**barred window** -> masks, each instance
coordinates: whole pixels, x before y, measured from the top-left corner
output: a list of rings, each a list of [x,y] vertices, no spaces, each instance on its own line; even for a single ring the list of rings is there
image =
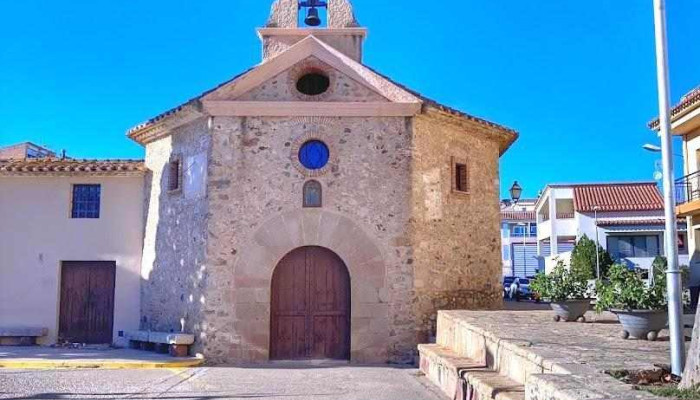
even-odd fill
[[[179,157],[169,162],[168,167],[168,191],[172,192],[180,190],[181,186],[181,163]]]
[[[98,184],[77,184],[73,186],[72,207],[71,218],[78,219],[96,219],[100,217],[100,208],[101,186]]]
[[[469,188],[468,187],[468,172],[466,164],[456,163],[454,168],[455,178],[455,190],[459,192],[468,192]]]

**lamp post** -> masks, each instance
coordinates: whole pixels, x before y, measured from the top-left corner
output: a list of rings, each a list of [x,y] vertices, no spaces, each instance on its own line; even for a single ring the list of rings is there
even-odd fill
[[[598,212],[601,208],[598,206],[594,206],[593,209],[594,212],[595,228],[596,254],[596,267],[597,279],[600,280],[601,278],[600,270],[599,249],[599,245],[598,222],[598,218],[597,214]]]
[[[523,252],[522,250],[523,256],[523,266],[525,273],[526,277],[527,275],[527,253],[526,249],[527,245],[527,240],[529,237],[530,222],[526,223],[521,222],[517,225],[524,227],[525,231],[523,235]]]
[[[683,374],[685,352],[684,335],[682,327],[681,283],[679,265],[678,267],[677,229],[673,180],[674,176],[670,118],[670,98],[666,28],[666,19],[665,0],[654,0],[654,11],[656,55],[658,95],[661,145],[663,170],[663,189],[665,209],[665,237],[666,255],[668,260],[667,279],[667,291],[669,314],[669,325],[671,348],[671,372],[678,377]]]
[[[509,190],[511,198],[513,204],[517,204],[521,197],[522,193],[522,188],[516,180]],[[525,247],[526,245],[525,240],[525,236],[523,236],[523,260],[526,264],[526,260]],[[513,276],[515,276],[515,255],[513,251],[513,255],[512,270]],[[517,224],[520,226],[524,225],[522,222]],[[514,251],[514,246],[513,249]]]

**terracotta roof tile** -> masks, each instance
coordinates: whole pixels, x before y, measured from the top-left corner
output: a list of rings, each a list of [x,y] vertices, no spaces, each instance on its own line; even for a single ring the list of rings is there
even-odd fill
[[[628,211],[639,211],[662,210],[664,206],[663,199],[655,182],[646,182],[644,183],[624,183],[602,184],[574,185],[574,207],[577,212],[593,212],[595,207],[600,207],[599,211],[605,212]]]
[[[635,219],[613,220],[602,220],[598,221],[598,226],[629,226],[652,225],[665,225],[665,219],[661,218],[651,218],[649,219]],[[685,221],[679,221],[678,224],[680,226],[685,226]]]
[[[535,211],[501,211],[501,220],[535,220]]]
[[[695,105],[700,103],[700,87],[693,90],[687,94],[681,99],[680,103],[673,107],[670,112],[672,121],[679,115],[689,108]],[[660,124],[660,120],[657,118],[648,124],[649,128],[653,129],[657,129]]]
[[[144,162],[141,160],[84,160],[52,158],[42,158],[38,159],[20,159],[0,160],[0,175],[61,175],[68,174],[72,175],[76,174],[91,175],[131,175],[144,173],[146,169]]]

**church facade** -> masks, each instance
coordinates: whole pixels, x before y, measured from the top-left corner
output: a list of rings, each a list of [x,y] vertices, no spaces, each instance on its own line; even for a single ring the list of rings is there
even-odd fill
[[[514,131],[441,105],[399,85],[362,64],[362,47],[366,32],[356,20],[347,0],[328,0],[325,28],[298,27],[298,0],[276,0],[266,27],[257,30],[263,44],[263,60],[259,65],[212,90],[129,131],[129,137],[146,147],[145,221],[141,276],[141,329],[190,332],[196,335],[195,351],[215,363],[253,362],[280,359],[346,359],[355,362],[411,362],[417,343],[427,341],[435,329],[436,310],[460,308],[495,308],[500,307],[499,158],[518,136]]]

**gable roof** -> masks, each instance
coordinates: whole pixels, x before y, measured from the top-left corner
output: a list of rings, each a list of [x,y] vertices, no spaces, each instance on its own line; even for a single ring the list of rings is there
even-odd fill
[[[574,197],[574,209],[578,212],[593,212],[595,207],[599,207],[598,211],[607,212],[636,211],[652,211],[663,210],[664,204],[662,196],[655,182],[644,182],[640,183],[612,183],[573,185]]]
[[[142,144],[148,142],[149,130],[154,129],[160,124],[164,124],[166,130],[179,123],[185,123],[206,115],[208,109],[215,109],[223,98],[234,100],[256,87],[267,79],[271,78],[309,57],[315,57],[376,92],[394,103],[416,105],[415,113],[419,113],[428,107],[456,118],[474,122],[496,130],[503,135],[501,149],[503,153],[517,138],[517,132],[509,128],[470,115],[438,103],[411,90],[366,66],[354,60],[310,34],[283,52],[215,87],[189,100],[183,104],[165,112],[129,130],[126,135]],[[308,103],[300,102],[297,107]],[[170,127],[165,123],[172,120]],[[231,107],[236,107],[235,102]]]
[[[26,158],[24,159],[18,159],[0,160],[0,176],[38,176],[47,175],[51,176],[74,175],[115,176],[122,176],[141,175],[147,171],[143,160],[84,160],[53,158],[44,158],[34,159]]]

